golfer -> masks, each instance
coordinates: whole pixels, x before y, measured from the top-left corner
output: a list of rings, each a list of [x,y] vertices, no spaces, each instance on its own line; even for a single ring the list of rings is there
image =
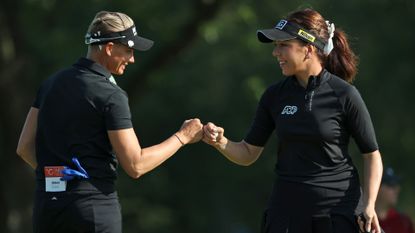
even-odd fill
[[[278,151],[275,171],[277,176],[264,217],[262,232],[271,233],[356,233],[360,231],[380,233],[380,229],[374,206],[382,175],[382,162],[371,119],[367,109],[358,91],[351,83],[356,74],[357,60],[348,43],[346,35],[343,31],[335,27],[334,23],[326,21],[320,13],[312,9],[303,9],[294,12],[277,22],[274,28],[256,31],[259,41],[273,44],[274,48],[272,54],[286,78],[269,87],[263,94],[259,102],[254,120],[244,140],[237,142],[232,141],[225,137],[223,128],[210,123],[204,126],[204,141],[213,146],[234,163],[247,166],[257,160],[271,134],[275,130],[278,140]],[[348,151],[349,141],[352,136],[362,154],[364,163],[363,190],[362,194],[357,170],[352,161]],[[362,214],[366,222],[356,216]]]
[[[114,183],[117,176],[117,165],[120,164],[127,174],[136,179],[153,169],[170,157],[184,145],[198,141],[203,137],[202,125],[198,119],[186,120],[178,131],[161,143],[147,148],[141,147],[133,129],[127,94],[116,83],[112,75],[122,75],[128,65],[134,63],[134,51],[146,51],[152,47],[153,41],[139,36],[142,32],[136,27],[132,19],[124,13],[103,11],[96,14],[86,33],[85,42],[88,46],[87,56],[79,59],[75,64],[54,74],[43,83],[29,112],[18,143],[17,152],[36,172],[36,189],[33,216],[34,233],[97,232],[114,233],[122,233],[120,205]]]

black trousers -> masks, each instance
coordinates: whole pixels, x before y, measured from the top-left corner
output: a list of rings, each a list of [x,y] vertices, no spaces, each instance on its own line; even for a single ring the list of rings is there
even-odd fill
[[[278,214],[273,213],[273,211],[267,211],[264,216],[263,223],[261,227],[261,233],[287,233],[285,232],[294,233],[359,233],[358,225],[355,218],[337,214],[316,216],[311,216],[308,220],[304,221],[304,217],[296,218],[294,215],[289,218],[281,218],[281,217],[277,220],[275,219]],[[285,219],[286,223],[281,224],[282,219]]]
[[[116,191],[106,194],[94,191],[76,191],[49,193],[37,191],[35,195],[35,201],[33,213],[33,227],[34,233],[122,233],[122,223],[121,210]]]
[[[360,212],[360,197],[361,199],[360,186],[349,181],[344,187],[335,188],[319,187],[306,184],[296,183],[280,180],[275,183],[267,209],[264,214],[261,233],[355,233],[359,233],[358,227],[355,214]]]

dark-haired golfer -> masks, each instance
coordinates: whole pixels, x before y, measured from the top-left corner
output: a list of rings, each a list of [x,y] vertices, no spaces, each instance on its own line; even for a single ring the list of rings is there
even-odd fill
[[[258,39],[262,42],[271,43],[275,46],[272,54],[282,70],[285,79],[269,87],[261,97],[253,123],[244,140],[236,143],[225,138],[223,129],[209,122],[204,128],[205,134],[204,141],[215,147],[230,160],[241,165],[251,165],[259,156],[274,129],[278,138],[278,155],[275,169],[277,176],[264,218],[263,233],[359,233],[359,228],[356,215],[362,213],[366,220],[366,225],[359,221],[362,230],[379,233],[380,229],[374,206],[382,174],[382,163],[374,130],[368,111],[357,89],[350,84],[356,73],[357,62],[354,53],[350,48],[344,32],[335,28],[333,23],[327,22],[317,11],[305,9],[294,12],[278,22],[275,28],[257,31]],[[349,139],[353,137],[363,155],[364,165],[364,182],[362,195],[357,171],[348,152]]]

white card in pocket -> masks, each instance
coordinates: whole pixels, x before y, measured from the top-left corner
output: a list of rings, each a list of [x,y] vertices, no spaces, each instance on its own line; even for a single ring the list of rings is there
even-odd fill
[[[67,167],[63,166],[46,166],[44,167],[45,181],[45,191],[48,192],[61,192],[66,191],[66,181],[60,179],[63,177],[63,174],[60,172]]]

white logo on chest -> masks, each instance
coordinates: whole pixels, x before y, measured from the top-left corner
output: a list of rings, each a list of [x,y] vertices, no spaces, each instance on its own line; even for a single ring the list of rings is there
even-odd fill
[[[297,111],[297,106],[292,106],[286,105],[288,106],[285,106],[281,113],[281,115],[285,115],[284,114],[288,115],[292,115],[296,113]]]

